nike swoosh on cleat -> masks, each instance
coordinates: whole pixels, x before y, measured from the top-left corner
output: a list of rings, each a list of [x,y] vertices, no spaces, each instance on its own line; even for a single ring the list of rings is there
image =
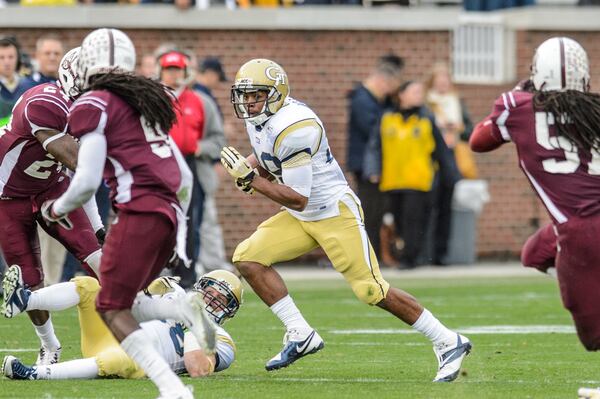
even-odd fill
[[[296,348],[296,350],[299,354],[303,353],[310,343],[315,333],[314,329],[311,333],[305,340],[302,344],[298,344]]]
[[[448,364],[462,356],[465,352],[468,353],[471,348],[471,344],[467,344],[463,347],[465,348],[459,347],[458,347],[451,352],[453,353],[449,353],[449,357],[443,360],[443,361],[440,366],[440,369],[444,367]]]

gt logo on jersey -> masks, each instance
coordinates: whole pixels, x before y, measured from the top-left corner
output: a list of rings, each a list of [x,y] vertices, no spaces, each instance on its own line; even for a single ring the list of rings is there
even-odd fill
[[[285,79],[286,75],[278,68],[274,66],[271,66],[267,68],[266,67],[265,72],[266,76],[270,79],[274,81],[275,81],[275,85],[284,84],[285,86],[286,82]]]

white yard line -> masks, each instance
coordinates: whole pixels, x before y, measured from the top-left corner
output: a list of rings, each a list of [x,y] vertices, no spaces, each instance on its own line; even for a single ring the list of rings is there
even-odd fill
[[[455,265],[443,267],[425,266],[410,270],[399,270],[387,268],[380,268],[384,277],[389,279],[402,278],[416,278],[439,279],[457,278],[480,277],[527,277],[538,276],[542,277],[546,276],[532,268],[523,267],[519,262],[492,262],[488,263],[479,263],[471,265]],[[295,265],[285,264],[287,265],[275,267],[285,280],[310,280],[315,279],[334,280],[338,279],[342,281],[343,277],[331,267],[321,267],[309,266],[301,264]]]
[[[549,333],[568,334],[574,334],[575,330],[573,326],[569,325],[523,325],[519,326],[515,325],[494,325],[490,326],[480,326],[457,328],[456,330],[465,334],[496,334],[500,335],[511,334],[545,334]],[[359,334],[374,335],[393,335],[414,334],[418,331],[406,329],[349,329],[345,330],[329,330],[328,332],[332,334],[345,335],[355,335]]]

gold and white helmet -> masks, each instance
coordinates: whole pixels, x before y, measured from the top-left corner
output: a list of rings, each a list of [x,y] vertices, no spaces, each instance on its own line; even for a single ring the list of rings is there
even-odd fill
[[[231,90],[231,100],[237,117],[241,119],[245,119],[254,125],[260,125],[265,122],[283,106],[285,100],[290,92],[287,74],[281,66],[271,60],[265,59],[253,59],[243,64],[235,76],[235,80]],[[258,91],[263,91],[267,92],[268,96],[261,112],[255,115],[250,115],[247,109],[248,102],[245,99],[245,93],[254,93]]]
[[[241,305],[243,292],[242,284],[239,278],[229,271],[223,270],[215,270],[203,275],[194,286],[194,290],[198,291],[201,293],[206,304],[206,310],[217,324],[222,324],[228,319],[233,318]],[[207,288],[212,288],[223,295],[218,297],[211,293]]]

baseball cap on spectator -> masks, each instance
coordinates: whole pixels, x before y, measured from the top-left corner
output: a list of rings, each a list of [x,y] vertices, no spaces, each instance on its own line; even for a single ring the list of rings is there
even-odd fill
[[[161,68],[174,67],[184,69],[187,67],[188,61],[187,57],[182,53],[175,51],[170,51],[160,57],[159,62]]]
[[[219,81],[223,82],[228,80],[226,76],[224,71],[223,66],[219,59],[215,57],[207,57],[200,63],[199,68],[200,71],[203,72],[207,70],[211,70],[215,72],[219,75]]]

